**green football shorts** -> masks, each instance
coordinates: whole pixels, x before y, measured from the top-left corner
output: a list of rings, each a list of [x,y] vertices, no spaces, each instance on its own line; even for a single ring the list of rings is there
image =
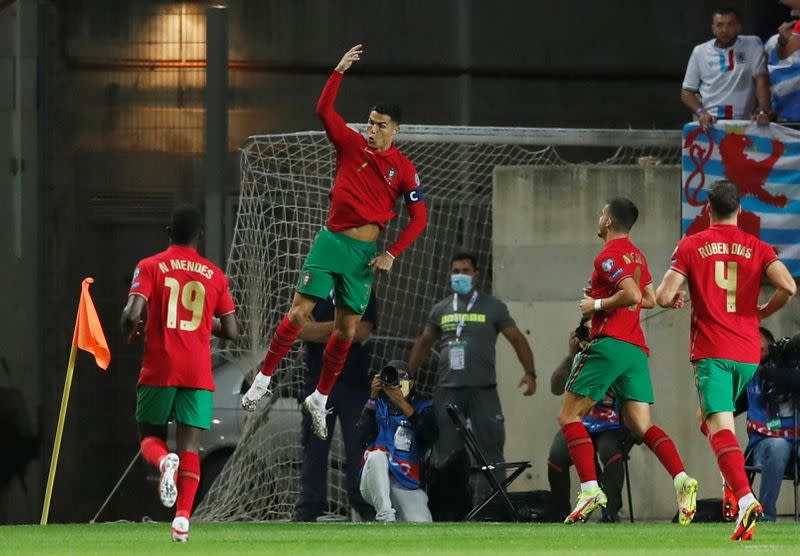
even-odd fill
[[[654,403],[653,388],[645,352],[638,346],[609,337],[601,337],[591,342],[588,348],[576,357],[566,383],[566,390],[580,396],[590,397],[593,401],[600,401],[609,389],[620,403],[629,400],[647,403]]]
[[[757,364],[743,363],[725,359],[711,358],[696,360],[693,365],[696,389],[698,393],[700,408],[705,419],[713,413],[724,412],[733,412],[735,408],[735,402],[746,388],[758,368]]]
[[[369,263],[377,254],[376,243],[357,240],[340,233],[334,233],[323,227],[316,237],[302,268],[297,289],[299,293],[322,300],[327,299],[332,289],[335,294],[336,305],[347,307],[357,314],[364,314],[368,303],[374,279]]]
[[[203,429],[210,429],[213,410],[213,392],[203,389],[138,385],[137,392],[136,421],[158,425],[163,425],[173,420],[179,423]]]

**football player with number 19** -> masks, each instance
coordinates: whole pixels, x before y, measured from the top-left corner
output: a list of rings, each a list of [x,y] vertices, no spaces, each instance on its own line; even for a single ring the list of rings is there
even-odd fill
[[[746,388],[758,367],[761,353],[759,322],[784,306],[797,290],[794,280],[771,246],[736,227],[740,208],[738,187],[730,181],[720,179],[709,190],[711,226],[705,230],[682,239],[673,254],[670,266],[656,292],[656,302],[664,308],[681,308],[684,304],[683,282],[688,281],[692,304],[690,360],[693,365],[703,422],[701,428],[708,438],[725,481],[731,487],[739,501],[739,513],[732,540],[751,540],[764,510],[753,494],[745,472],[743,454],[735,435],[734,420],[735,401]],[[769,301],[761,306],[757,305],[764,275],[776,289]]]
[[[415,166],[393,145],[401,117],[400,108],[391,104],[376,104],[370,111],[365,136],[349,128],[333,107],[344,73],[363,55],[362,45],[356,45],[344,54],[325,86],[317,104],[317,112],[337,153],[337,165],[330,196],[330,208],[326,224],[316,237],[301,271],[297,288],[291,307],[275,331],[260,371],[242,399],[242,406],[249,411],[254,410],[258,401],[268,392],[268,386],[278,364],[290,349],[318,301],[327,299],[333,289],[336,306],[333,331],[324,351],[322,371],[315,391],[304,400],[302,409],[311,415],[313,432],[322,439],[327,438],[326,415],[327,398],[342,368],[359,322],[368,303],[376,271],[388,272],[397,256],[415,240],[427,225],[427,214]],[[376,240],[388,221],[395,217],[393,206],[402,195],[410,220],[394,243],[383,253],[377,255]]]

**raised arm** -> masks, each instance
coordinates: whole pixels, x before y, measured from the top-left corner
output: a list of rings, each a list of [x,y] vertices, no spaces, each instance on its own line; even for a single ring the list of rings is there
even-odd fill
[[[777,51],[780,59],[785,59],[792,55],[795,51],[800,50],[800,22],[795,22],[791,23],[785,23],[779,27],[779,37],[777,45]]]
[[[316,111],[322,122],[328,136],[335,145],[341,144],[349,133],[356,133],[348,128],[343,118],[336,112],[334,107],[344,72],[348,70],[354,62],[358,61],[363,51],[360,44],[353,47],[345,53],[326,83],[321,94],[316,107]]]

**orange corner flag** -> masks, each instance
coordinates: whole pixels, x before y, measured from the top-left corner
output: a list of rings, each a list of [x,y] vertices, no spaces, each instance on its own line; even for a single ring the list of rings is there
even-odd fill
[[[94,355],[97,365],[106,371],[110,363],[111,357],[107,342],[98,316],[89,291],[89,285],[94,282],[93,278],[85,278],[83,281],[73,339],[73,345]]]

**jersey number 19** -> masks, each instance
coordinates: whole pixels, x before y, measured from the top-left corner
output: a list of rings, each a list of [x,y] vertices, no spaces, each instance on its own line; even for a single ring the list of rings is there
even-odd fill
[[[167,314],[166,327],[170,329],[178,328],[178,303],[179,297],[183,307],[191,312],[192,316],[191,320],[180,320],[179,326],[182,331],[193,331],[199,328],[201,323],[204,310],[205,288],[203,284],[197,281],[193,281],[187,282],[181,290],[181,284],[174,277],[165,277],[164,285],[169,289],[169,296],[167,308]]]

